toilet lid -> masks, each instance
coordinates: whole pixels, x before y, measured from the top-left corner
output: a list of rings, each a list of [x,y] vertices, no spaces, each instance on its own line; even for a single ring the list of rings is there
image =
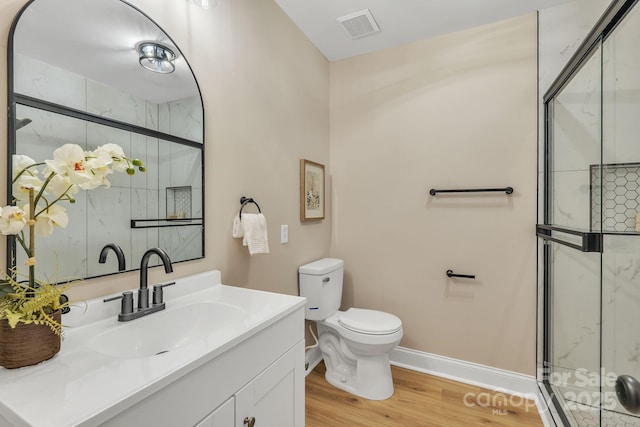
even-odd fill
[[[401,320],[394,315],[384,312],[374,310],[350,308],[339,317],[339,323],[346,328],[356,332],[379,335],[386,334],[390,334],[398,331],[401,327]]]

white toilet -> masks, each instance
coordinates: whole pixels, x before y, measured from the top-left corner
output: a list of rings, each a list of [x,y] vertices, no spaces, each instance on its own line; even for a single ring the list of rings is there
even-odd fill
[[[402,323],[398,317],[385,312],[355,308],[351,308],[344,312],[338,310],[341,304],[343,281],[344,262],[338,259],[326,258],[299,267],[299,277],[300,295],[307,298],[305,313],[306,318],[317,322],[319,346],[326,366],[325,380],[336,387],[361,397],[373,400],[383,400],[392,396],[394,391],[388,355],[399,343],[403,335]]]

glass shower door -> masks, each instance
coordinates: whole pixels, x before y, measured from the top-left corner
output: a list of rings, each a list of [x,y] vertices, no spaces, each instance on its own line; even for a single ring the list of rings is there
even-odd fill
[[[546,166],[547,185],[545,221],[547,228],[539,231],[546,233],[544,250],[546,311],[545,316],[545,368],[548,387],[563,409],[566,424],[577,426],[600,426],[600,401],[601,289],[602,263],[600,227],[600,212],[597,208],[601,195],[601,86],[600,47],[596,46],[591,52],[590,57],[547,106],[551,124],[548,130],[548,139]],[[590,238],[595,239],[590,246],[584,241]]]
[[[553,406],[554,418],[559,425],[571,426],[640,427],[640,44],[640,9],[638,0],[614,0],[544,97],[545,106],[544,199],[543,224],[537,224],[537,234],[544,240],[541,296],[542,366],[538,377]]]
[[[616,395],[616,379],[620,377],[626,381],[640,380],[640,232],[640,216],[640,96],[640,8],[634,7],[603,43],[602,79],[603,91],[603,192],[602,224],[604,238],[602,294],[602,383],[603,400],[602,425],[614,427],[640,426],[639,407],[633,408],[633,402],[620,403],[629,400],[629,390],[617,390],[623,394]]]

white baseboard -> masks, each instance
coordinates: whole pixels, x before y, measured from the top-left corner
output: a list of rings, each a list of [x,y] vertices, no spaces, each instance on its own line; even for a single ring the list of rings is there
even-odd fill
[[[390,354],[390,363],[396,366],[428,374],[487,389],[534,400],[545,427],[555,427],[556,425],[546,403],[547,401],[540,390],[535,377],[505,370],[424,352],[402,347],[397,347]]]
[[[521,396],[537,394],[538,388],[535,377],[465,361],[415,350],[398,346],[390,354],[390,364],[397,366],[421,372],[488,389]]]

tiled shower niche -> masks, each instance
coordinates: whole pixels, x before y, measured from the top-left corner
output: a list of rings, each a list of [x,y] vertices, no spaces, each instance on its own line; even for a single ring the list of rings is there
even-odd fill
[[[590,165],[591,223],[591,230],[596,231],[600,230],[600,219],[602,215],[602,232],[636,233],[636,218],[640,210],[640,163],[626,163],[624,164],[603,164],[601,169],[599,165]],[[602,188],[600,184],[600,176],[602,172]]]
[[[167,219],[178,219],[191,218],[192,216],[191,212],[192,198],[192,186],[181,186],[179,187],[166,187],[166,197],[167,201],[166,206],[166,215]]]

